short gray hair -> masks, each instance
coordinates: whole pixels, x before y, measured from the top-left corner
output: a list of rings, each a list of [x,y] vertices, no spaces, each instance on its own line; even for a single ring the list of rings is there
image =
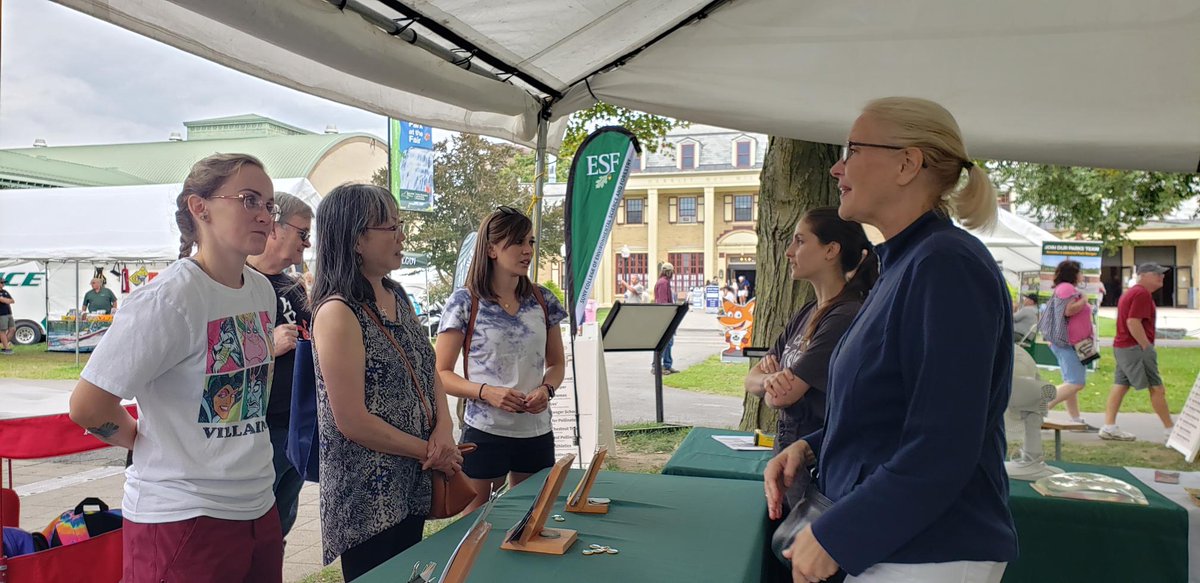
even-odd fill
[[[275,198],[274,203],[279,212],[279,217],[278,222],[282,223],[286,222],[296,215],[310,220],[314,217],[313,209],[306,203],[297,196],[285,192],[277,191],[274,194]]]

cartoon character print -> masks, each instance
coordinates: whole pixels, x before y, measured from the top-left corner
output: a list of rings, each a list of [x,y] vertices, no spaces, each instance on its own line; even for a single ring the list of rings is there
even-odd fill
[[[257,313],[246,313],[236,316],[237,329],[241,337],[245,366],[255,366],[266,362],[269,357],[269,348],[262,332],[261,321]]]
[[[231,374],[220,374],[212,375],[207,378],[199,415],[199,423],[217,423],[226,424],[240,421],[242,417],[244,394],[244,384],[246,375],[242,370]]]
[[[248,420],[262,417],[265,413],[265,405],[269,397],[270,371],[270,365],[265,364],[247,370],[242,412],[242,420]]]
[[[724,354],[740,356],[742,349],[749,347],[751,343],[751,337],[754,325],[754,312],[756,301],[752,300],[743,306],[727,300],[723,304],[725,315],[719,317],[719,321],[725,328],[725,340],[727,344]]]
[[[244,366],[244,356],[233,318],[225,318],[208,322],[208,341],[207,370],[210,374],[228,372],[240,369]]]

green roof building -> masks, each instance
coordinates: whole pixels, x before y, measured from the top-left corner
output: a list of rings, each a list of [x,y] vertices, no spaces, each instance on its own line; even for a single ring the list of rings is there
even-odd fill
[[[376,170],[387,165],[387,143],[370,134],[360,133],[340,134],[331,129],[326,133],[318,134],[261,116],[251,114],[186,122],[187,140],[174,135],[164,142],[28,148],[0,150],[0,188],[30,188],[76,186],[114,186],[140,184],[165,184],[182,182],[193,164],[201,158],[217,153],[246,153],[260,158],[272,178],[307,178],[321,194],[344,182],[369,181]]]

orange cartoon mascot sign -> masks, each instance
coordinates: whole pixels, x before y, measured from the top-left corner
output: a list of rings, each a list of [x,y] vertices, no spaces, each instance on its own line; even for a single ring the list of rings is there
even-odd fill
[[[751,346],[752,331],[754,324],[754,311],[756,300],[752,300],[743,305],[728,301],[723,302],[724,314],[717,319],[725,329],[725,340],[727,347],[722,353],[723,360],[731,357],[742,358],[742,349]]]

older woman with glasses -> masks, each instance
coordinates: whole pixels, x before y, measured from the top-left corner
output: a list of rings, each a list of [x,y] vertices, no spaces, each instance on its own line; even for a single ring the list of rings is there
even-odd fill
[[[832,501],[832,507],[799,533],[788,551],[795,581],[822,581],[843,569],[855,582],[998,582],[1017,551],[1016,531],[1008,507],[1008,480],[1003,466],[1006,446],[1002,415],[1008,403],[1012,376],[1011,299],[995,260],[979,240],[950,222],[955,216],[967,227],[986,226],[995,220],[997,201],[986,173],[969,158],[956,122],[949,112],[934,102],[913,98],[885,98],[869,103],[852,127],[842,159],[831,168],[841,193],[840,216],[877,227],[886,240],[875,248],[881,260],[881,277],[831,358],[826,426],[786,448],[768,464],[765,479],[769,515],[780,516],[784,492],[804,466],[817,461],[819,489]]]
[[[501,207],[484,219],[479,228],[475,252],[465,288],[455,291],[448,300],[436,344],[438,374],[450,394],[467,400],[462,441],[477,444],[478,450],[465,458],[464,471],[474,482],[477,495],[468,512],[487,501],[488,495],[507,480],[514,486],[544,468],[554,465],[554,448],[549,402],[565,376],[565,359],[559,323],[568,316],[554,294],[530,281],[528,269],[535,256],[531,220],[515,208]],[[464,361],[464,375],[455,372],[455,363],[461,354]]]
[[[430,469],[452,475],[461,470],[462,458],[453,440],[452,424],[442,384],[434,372],[434,355],[423,327],[417,321],[405,290],[387,276],[402,265],[405,234],[394,197],[385,189],[374,185],[348,184],[334,188],[321,202],[316,216],[318,247],[313,303],[320,453],[322,538],[326,565],[340,555],[345,580],[355,579],[421,540],[424,524],[431,507]]]

